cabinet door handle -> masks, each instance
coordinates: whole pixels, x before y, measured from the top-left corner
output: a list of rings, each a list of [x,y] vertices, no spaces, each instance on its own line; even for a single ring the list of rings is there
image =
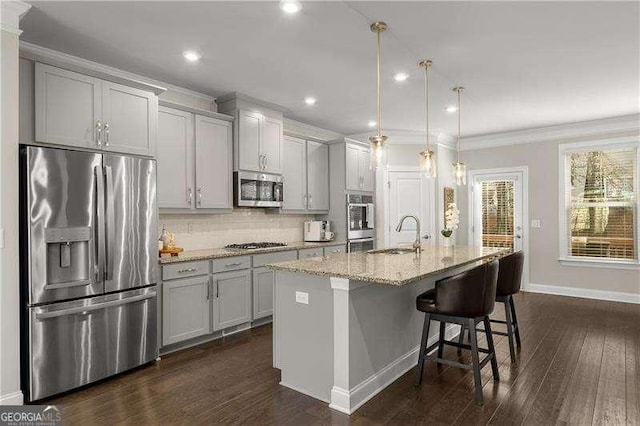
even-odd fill
[[[268,166],[268,157],[265,153],[264,158],[264,169],[266,170]]]
[[[308,203],[307,199],[308,201],[308,196],[305,194],[303,194],[303,208],[307,208]]]
[[[219,281],[217,280],[215,281],[216,287],[215,298],[219,298]]]
[[[190,207],[192,203],[192,188],[189,187],[187,190],[187,201],[189,205]]]
[[[312,204],[312,195],[308,195],[308,204],[310,208]]]
[[[188,268],[186,269],[178,270],[177,273],[183,273],[196,272],[197,270],[197,268]]]
[[[239,266],[243,265],[243,262],[232,262],[234,263],[229,263],[224,266],[228,267]]]
[[[340,253],[343,251],[340,249],[336,249],[331,251],[333,253]]]
[[[197,202],[198,206],[201,206],[202,204],[202,188],[200,187],[198,187],[197,190],[198,201]]]
[[[211,283],[209,278],[206,283],[207,290],[207,294],[206,299],[209,300],[210,300],[210,287]]]
[[[105,140],[104,144],[105,146],[109,146],[109,127],[108,123],[105,123],[104,126],[104,132]]]
[[[102,124],[100,120],[99,119],[96,123],[96,138],[97,144],[99,147],[102,146]]]

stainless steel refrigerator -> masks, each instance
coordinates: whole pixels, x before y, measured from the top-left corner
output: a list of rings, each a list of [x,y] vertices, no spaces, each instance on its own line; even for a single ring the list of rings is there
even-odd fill
[[[22,385],[27,401],[37,400],[93,382],[154,360],[158,356],[156,286],[158,279],[156,180],[155,160],[112,154],[106,154],[30,146],[20,146],[20,213],[22,329],[21,333]]]

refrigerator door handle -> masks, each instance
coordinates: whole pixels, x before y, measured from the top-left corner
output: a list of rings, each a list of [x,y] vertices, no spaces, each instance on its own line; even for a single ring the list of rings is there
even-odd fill
[[[105,279],[108,281],[113,279],[114,255],[115,225],[115,216],[114,195],[113,176],[112,169],[109,165],[105,167],[106,185],[106,231],[107,235],[106,237],[107,247]]]
[[[36,319],[40,320],[76,314],[86,314],[92,311],[123,305],[156,297],[156,293],[142,294],[144,295],[133,296],[117,300],[110,301],[87,306],[83,306],[66,309],[55,311],[40,313],[36,314]]]
[[[95,269],[96,281],[102,282],[104,278],[105,241],[105,204],[104,181],[102,166],[95,166],[94,169],[96,181],[96,226],[96,244],[97,252]]]

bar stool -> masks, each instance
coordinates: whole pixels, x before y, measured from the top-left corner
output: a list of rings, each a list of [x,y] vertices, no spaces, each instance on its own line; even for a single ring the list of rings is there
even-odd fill
[[[521,349],[521,342],[513,295],[520,291],[522,274],[524,261],[524,254],[520,251],[503,257],[499,259],[499,268],[496,295],[496,302],[500,302],[504,304],[506,321],[498,320],[490,320],[490,322],[502,324],[506,325],[507,333],[493,330],[493,334],[502,335],[508,337],[511,360],[512,364],[516,362],[515,346]],[[466,328],[463,324],[459,338],[459,343],[463,343],[464,333]]]
[[[435,362],[469,370],[473,370],[474,374],[476,403],[480,405],[484,402],[483,398],[481,378],[481,370],[490,360],[494,380],[499,381],[499,374],[488,314],[492,312],[495,304],[498,267],[497,260],[456,275],[436,282],[435,288],[418,296],[416,300],[417,309],[425,313],[424,323],[419,355],[415,385],[419,386],[422,380],[423,370],[425,360],[430,360]],[[446,341],[444,337],[446,323],[452,323],[464,325],[470,330],[470,345],[465,345],[458,342]],[[443,349],[445,344],[471,351],[472,363],[467,364],[449,360],[443,358]],[[440,322],[439,341],[427,347],[428,337],[431,319]],[[487,340],[488,348],[479,348],[476,335],[476,324],[483,322]],[[428,356],[428,354],[437,347],[437,356]],[[480,362],[479,356],[480,351],[488,355]]]

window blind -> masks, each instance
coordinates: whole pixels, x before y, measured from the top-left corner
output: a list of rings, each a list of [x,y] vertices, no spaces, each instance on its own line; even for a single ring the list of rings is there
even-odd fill
[[[569,234],[567,251],[571,256],[625,260],[637,259],[637,206],[636,202],[637,192],[637,156],[635,148],[612,148],[568,153],[566,160],[565,186],[568,202],[567,221]]]
[[[486,181],[482,183],[482,234],[483,246],[488,247],[497,247],[514,248],[514,202],[515,190],[513,181]]]

